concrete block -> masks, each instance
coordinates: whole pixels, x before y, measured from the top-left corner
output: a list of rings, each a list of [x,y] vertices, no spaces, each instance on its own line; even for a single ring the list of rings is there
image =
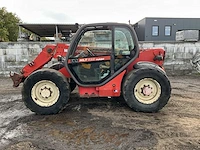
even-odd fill
[[[192,60],[194,56],[193,53],[185,53],[185,59],[187,59]]]
[[[4,54],[4,49],[1,49],[0,47],[0,56]]]
[[[200,53],[200,44],[199,46],[195,46],[196,50],[197,51],[193,53]]]
[[[165,44],[154,44],[153,46],[156,48],[161,48],[165,50],[166,50],[166,48]]]
[[[194,44],[195,47],[200,47],[200,41],[196,42]]]
[[[5,70],[5,67],[4,56],[0,56],[0,70]]]
[[[10,49],[6,48],[8,49],[4,49],[3,54],[4,55],[16,55],[17,53],[17,49]]]
[[[28,43],[23,43],[13,42],[9,42],[7,46],[8,49],[26,49],[28,45]]]
[[[5,60],[3,61],[8,62],[16,62],[16,55],[5,55],[4,58]]]
[[[31,58],[27,55],[16,55],[16,62],[26,62],[26,64],[29,60]]]
[[[195,44],[193,44],[197,42],[184,42],[179,45],[181,45],[185,47],[195,47]]]
[[[188,53],[196,53],[197,50],[196,47],[192,46],[188,46],[190,47],[185,47],[185,52]]]
[[[17,55],[27,55],[28,57],[28,49],[17,49]]]
[[[165,55],[165,59],[172,59],[173,61],[174,57],[174,50],[175,52],[174,47],[166,47],[165,51],[166,51]]]
[[[33,55],[37,55],[43,50],[41,49],[33,48],[29,48],[28,51],[28,55],[32,56]]]
[[[175,48],[173,47],[175,46],[171,46],[169,47],[165,47],[166,54],[167,53],[174,53]]]
[[[154,47],[154,43],[144,43],[142,44],[141,45],[141,49],[146,48],[153,48]]]
[[[180,53],[175,53],[174,56],[175,61],[176,59],[180,59],[184,60],[185,58],[185,53],[183,52],[178,52]]]
[[[43,44],[39,43],[32,43],[34,44],[29,44],[28,47],[29,49],[33,48],[34,49],[41,49],[42,46],[43,48]]]
[[[183,46],[177,46],[179,47],[174,47],[175,49],[174,48],[174,53],[181,53],[185,52],[185,47]]]
[[[178,60],[171,61],[169,60],[164,62],[165,65],[183,65],[184,63],[184,61],[182,60],[176,59]]]
[[[185,47],[186,60],[187,59],[192,59],[197,52],[197,51],[196,47]]]
[[[180,31],[176,32],[176,41],[198,41],[199,39],[199,30],[182,30],[184,31]]]
[[[18,63],[10,62],[5,62],[5,71],[9,71],[20,72],[20,70],[27,64],[25,63],[21,62],[23,63],[17,62]]]

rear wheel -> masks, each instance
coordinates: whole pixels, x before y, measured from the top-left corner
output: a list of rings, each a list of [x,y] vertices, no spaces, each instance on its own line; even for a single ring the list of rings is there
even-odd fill
[[[64,76],[59,72],[55,70],[49,69],[42,69],[35,72],[28,77],[24,82],[22,89],[22,98],[25,104],[29,109],[38,114],[46,115],[59,113],[64,107],[68,101],[69,99],[70,91],[69,84]]]
[[[128,74],[124,81],[123,86],[123,96],[129,107],[136,111],[147,112],[156,112],[163,108],[167,103],[170,97],[171,92],[171,88],[170,83],[168,79],[164,73],[156,69],[152,68],[140,68],[142,69],[138,69],[134,70]]]

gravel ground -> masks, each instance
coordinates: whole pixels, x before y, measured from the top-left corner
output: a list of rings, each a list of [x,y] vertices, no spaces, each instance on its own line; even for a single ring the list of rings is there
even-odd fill
[[[61,114],[45,116],[36,115],[26,108],[21,99],[21,86],[13,89],[11,80],[8,78],[0,78],[0,149],[9,150],[47,150],[82,149],[90,150],[94,149],[113,150],[150,150],[148,149],[155,150],[200,150],[200,144],[200,76],[196,75],[197,76],[169,76],[172,87],[172,94],[169,102],[162,110],[157,113],[139,113],[131,110],[122,99],[93,98],[89,99],[85,98],[79,98],[76,92],[78,91],[73,92],[67,107]]]

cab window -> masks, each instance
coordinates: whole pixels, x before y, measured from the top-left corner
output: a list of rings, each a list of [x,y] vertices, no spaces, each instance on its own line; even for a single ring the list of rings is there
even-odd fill
[[[114,41],[115,45],[114,51],[115,55],[115,71],[116,71],[121,67],[127,63],[131,56],[130,56],[134,48],[134,43],[132,37],[132,36],[129,30],[125,28],[115,28],[115,37]]]
[[[73,74],[79,79],[79,82],[84,83],[92,84],[93,83],[97,83],[101,82],[106,79],[111,75],[110,62],[110,57],[112,49],[112,30],[107,30],[103,29],[105,30],[98,30],[86,31],[81,37],[72,58],[76,58],[78,60],[77,63],[75,63],[71,65]],[[84,62],[80,62],[80,60],[88,60]],[[107,56],[105,60],[105,57],[103,56]]]
[[[74,55],[75,56],[79,54],[84,51],[86,54],[87,55],[89,49],[93,54],[88,55],[90,56],[93,55],[97,56],[106,55],[110,55],[111,53],[112,41],[112,34],[111,30],[91,30],[93,31],[88,31],[83,34],[79,42],[75,52]]]

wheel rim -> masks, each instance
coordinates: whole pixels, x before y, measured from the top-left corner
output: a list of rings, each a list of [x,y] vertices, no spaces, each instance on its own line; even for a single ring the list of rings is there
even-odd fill
[[[33,87],[31,91],[31,96],[34,102],[38,105],[44,107],[48,107],[54,105],[57,101],[59,97],[60,93],[58,87],[51,81],[47,80],[44,80],[37,82]]]
[[[139,102],[146,104],[151,104],[158,100],[159,96],[160,98],[161,92],[161,87],[159,83],[155,80],[151,78],[145,78],[141,80],[136,84],[136,85],[134,89],[134,92],[135,96]]]

